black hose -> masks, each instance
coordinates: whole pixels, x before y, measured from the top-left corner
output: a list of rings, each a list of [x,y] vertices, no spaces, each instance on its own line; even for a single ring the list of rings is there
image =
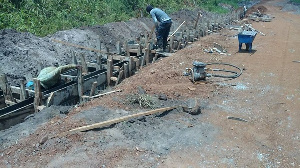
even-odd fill
[[[243,71],[240,67],[227,63],[207,63],[207,65],[227,65],[235,68],[239,70],[241,72],[237,72],[223,69],[212,69],[212,71],[220,71],[232,73],[235,75],[225,75],[209,74],[214,77],[229,78],[235,78],[239,77],[242,73]]]

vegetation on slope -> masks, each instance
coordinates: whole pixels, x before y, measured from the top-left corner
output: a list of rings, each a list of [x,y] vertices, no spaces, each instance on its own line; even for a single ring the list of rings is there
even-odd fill
[[[19,31],[27,31],[39,36],[43,36],[54,33],[58,31],[82,26],[101,25],[111,22],[120,21],[125,21],[133,17],[138,17],[142,14],[146,15],[145,7],[148,4],[164,9],[169,13],[182,9],[202,8],[209,11],[222,13],[227,12],[227,9],[221,7],[219,4],[224,3],[237,7],[236,3],[247,1],[247,0],[188,0],[111,0],[0,0],[0,29],[9,28],[15,29]]]

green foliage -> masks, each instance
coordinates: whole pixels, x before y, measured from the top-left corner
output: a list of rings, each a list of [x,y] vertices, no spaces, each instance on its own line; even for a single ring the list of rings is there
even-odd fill
[[[300,0],[291,0],[291,2],[299,3],[300,5]]]
[[[15,29],[19,31],[27,31],[39,36],[43,36],[54,33],[58,31],[82,26],[100,25],[111,22],[120,21],[125,21],[133,17],[138,17],[142,11],[145,17],[147,14],[144,8],[149,4],[164,9],[168,14],[182,9],[192,9],[198,7],[200,7],[206,10],[223,13],[228,11],[217,4],[221,3],[225,3],[221,0],[0,0],[0,29],[9,28]],[[239,0],[226,0],[227,4],[235,5]]]

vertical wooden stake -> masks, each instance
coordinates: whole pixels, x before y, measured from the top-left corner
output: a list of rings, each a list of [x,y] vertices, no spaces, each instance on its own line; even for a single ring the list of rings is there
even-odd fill
[[[128,56],[129,58],[130,55],[128,42],[126,41],[125,40],[125,44],[124,44],[126,52],[126,56]]]
[[[129,67],[128,63],[124,63],[124,74],[125,78],[128,78],[129,76]]]
[[[174,48],[174,36],[171,36],[170,39],[170,51],[168,51],[172,53]]]
[[[92,87],[90,93],[90,97],[93,96],[94,96],[96,89],[97,85],[97,81],[95,81],[94,83],[93,81]]]
[[[118,85],[121,80],[123,76],[124,70],[120,70],[117,80],[115,84],[115,86]]]
[[[123,54],[122,53],[121,49],[121,45],[120,41],[117,41],[116,46],[118,56],[119,55]]]
[[[199,11],[198,14],[197,19],[194,26],[194,29],[196,29],[198,24],[199,19],[201,15],[201,13]]]
[[[102,70],[102,54],[98,54],[97,57],[97,61],[98,67],[97,65],[96,70]]]
[[[133,58],[135,57],[131,56],[130,55],[129,62],[129,76],[132,76],[133,73],[132,72],[134,65],[134,59]]]
[[[72,57],[72,63],[76,65],[78,64],[75,53],[72,49],[71,53]]]
[[[14,98],[13,97],[11,89],[9,85],[8,84],[7,76],[4,74],[0,74],[0,87],[3,91],[3,92],[5,99],[6,100],[14,102],[16,102]]]
[[[140,68],[140,60],[141,59],[137,58],[136,65],[136,70],[139,70]]]
[[[150,43],[148,43],[147,46],[148,47],[144,50],[146,50],[145,53],[145,61],[147,66],[150,62]]]
[[[41,92],[41,88],[40,81],[36,78],[33,79],[34,83],[35,94],[34,101],[34,108],[35,112],[38,112],[38,106],[40,105],[41,101],[42,94]]]
[[[110,86],[111,82],[111,78],[113,73],[113,65],[112,60],[108,59],[107,62],[107,86]]]
[[[77,73],[78,81],[78,89],[79,101],[80,103],[83,102],[83,98],[82,98],[84,90],[83,86],[83,82],[82,69],[80,66],[78,69],[78,75]]]
[[[87,74],[88,73],[88,69],[87,64],[85,60],[84,54],[82,52],[80,56],[82,57],[80,57],[81,59],[82,73]]]
[[[27,99],[28,97],[28,95],[25,87],[25,83],[24,79],[21,79],[20,84],[20,100],[22,101]]]

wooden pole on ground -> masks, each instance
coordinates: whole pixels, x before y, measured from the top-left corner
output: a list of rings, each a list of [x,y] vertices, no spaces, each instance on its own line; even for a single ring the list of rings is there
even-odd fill
[[[98,123],[81,127],[76,128],[62,134],[59,136],[63,136],[67,134],[78,132],[85,131],[97,128],[101,128],[124,121],[134,118],[140,117],[143,116],[152,115],[156,113],[163,112],[175,109],[176,107],[165,107],[167,108],[162,108],[148,111],[140,113],[130,115],[114,119]]]
[[[41,88],[40,81],[36,78],[33,79],[34,83],[35,94],[34,101],[34,108],[35,112],[38,112],[38,108],[41,102],[42,95],[41,90]]]

